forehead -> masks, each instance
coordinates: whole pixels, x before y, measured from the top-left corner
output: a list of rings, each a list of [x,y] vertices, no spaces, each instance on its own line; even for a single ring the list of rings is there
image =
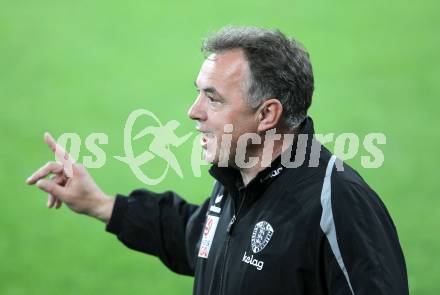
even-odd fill
[[[212,54],[203,62],[196,82],[199,88],[211,87],[220,88],[231,88],[240,87],[247,77],[248,69],[248,63],[242,50],[238,49],[230,50],[223,53],[216,53]],[[225,91],[228,89],[222,89]]]

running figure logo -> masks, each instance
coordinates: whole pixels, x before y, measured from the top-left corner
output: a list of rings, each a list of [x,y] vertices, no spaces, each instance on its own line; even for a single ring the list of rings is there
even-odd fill
[[[174,132],[180,124],[177,120],[171,120],[164,125],[160,121],[152,112],[144,109],[139,109],[132,112],[127,119],[124,130],[124,146],[125,156],[115,156],[116,159],[128,164],[131,169],[138,179],[148,185],[155,185],[162,181],[166,175],[170,166],[182,179],[183,175],[177,159],[170,149],[170,145],[176,147],[181,145],[193,134],[191,132],[179,138]],[[144,174],[140,167],[156,157],[163,159],[167,164],[163,173],[158,178],[151,178]],[[145,137],[147,135],[152,135],[153,137],[147,149],[138,156],[134,156],[132,145],[132,141]],[[141,116],[146,116],[154,120],[157,126],[148,126],[134,136],[132,136],[133,128],[135,121]]]

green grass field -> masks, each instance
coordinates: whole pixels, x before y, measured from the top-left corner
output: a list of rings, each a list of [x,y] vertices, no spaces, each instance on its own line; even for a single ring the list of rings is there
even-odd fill
[[[24,180],[37,168],[53,157],[41,139],[45,130],[57,136],[65,132],[77,132],[83,141],[92,132],[108,133],[109,141],[103,148],[107,155],[106,165],[99,169],[89,169],[97,182],[108,194],[129,193],[132,189],[144,186],[126,165],[112,158],[123,153],[123,128],[128,114],[139,107],[155,112],[163,123],[174,118],[183,124],[177,131],[181,135],[194,130],[194,123],[186,118],[186,112],[196,94],[193,83],[203,58],[199,45],[206,34],[228,24],[252,25],[276,28],[300,40],[310,51],[316,79],[316,90],[311,111],[318,133],[353,132],[362,136],[370,132],[384,132],[388,139],[384,147],[385,163],[380,169],[365,169],[360,166],[360,154],[350,161],[383,199],[395,221],[407,262],[411,295],[436,295],[440,293],[440,213],[439,184],[437,171],[440,120],[438,116],[440,63],[437,55],[440,47],[438,1],[269,1],[160,1],[156,3],[145,1],[22,1],[0,0],[0,127],[2,137],[0,153],[0,294],[191,294],[192,278],[172,274],[155,258],[128,250],[111,235],[104,232],[104,225],[87,217],[74,215],[67,209],[49,210],[45,207],[46,195],[34,188],[25,185]],[[183,180],[171,171],[163,182],[151,189],[159,191],[173,189],[194,203],[207,198],[212,182],[204,167],[201,179],[192,176],[189,160],[190,143],[176,149],[184,174]],[[158,171],[163,163],[151,164],[150,171]],[[90,155],[83,145],[80,156]]]

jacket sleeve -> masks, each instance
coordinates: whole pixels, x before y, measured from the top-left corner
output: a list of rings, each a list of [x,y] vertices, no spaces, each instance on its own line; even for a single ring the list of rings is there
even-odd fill
[[[322,251],[324,263],[326,287],[328,294],[337,295],[347,294],[365,295],[369,294],[382,295],[404,295],[409,294],[405,261],[394,224],[386,208],[374,191],[365,184],[337,181],[331,185],[331,204],[327,209],[323,202],[323,218],[320,225],[324,230],[326,237]]]
[[[116,235],[119,240],[129,248],[159,257],[162,262],[174,272],[187,275],[194,275],[196,256],[196,247],[204,222],[209,199],[199,206],[188,203],[173,192],[155,193],[145,190],[135,190],[127,197],[117,194],[111,218],[105,230]]]

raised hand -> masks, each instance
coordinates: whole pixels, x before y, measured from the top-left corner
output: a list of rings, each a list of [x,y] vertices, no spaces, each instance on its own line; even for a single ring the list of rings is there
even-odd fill
[[[113,208],[114,198],[109,197],[104,194],[87,171],[84,166],[75,162],[61,146],[60,147],[49,133],[45,133],[44,140],[56,156],[57,161],[47,163],[31,175],[25,182],[31,185],[36,184],[37,187],[50,194],[47,205],[50,208],[59,208],[63,202],[74,212],[88,215],[108,223]],[[45,177],[49,175],[53,176],[48,179]]]

